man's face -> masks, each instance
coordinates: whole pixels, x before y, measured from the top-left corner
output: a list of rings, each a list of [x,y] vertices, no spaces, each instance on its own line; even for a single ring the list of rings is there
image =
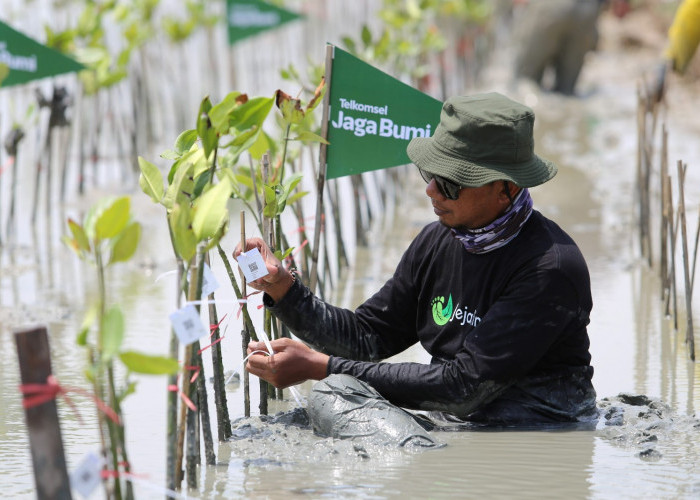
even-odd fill
[[[502,181],[497,181],[475,188],[461,188],[458,200],[451,200],[442,195],[436,184],[435,179],[431,179],[426,188],[426,193],[431,200],[435,214],[438,216],[440,222],[446,226],[452,228],[478,229],[487,225],[503,213],[510,203]]]

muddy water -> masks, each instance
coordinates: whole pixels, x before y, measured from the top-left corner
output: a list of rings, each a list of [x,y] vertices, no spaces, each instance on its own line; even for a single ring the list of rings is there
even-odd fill
[[[611,44],[590,60],[582,79],[583,99],[569,99],[543,94],[525,86],[511,90],[505,83],[503,59],[486,73],[487,89],[503,91],[535,107],[538,151],[558,164],[561,172],[551,183],[533,190],[536,207],[566,228],[580,245],[590,267],[595,305],[590,330],[596,387],[604,417],[596,430],[576,431],[476,432],[436,434],[446,447],[422,453],[355,445],[315,437],[305,425],[272,424],[255,418],[235,424],[237,440],[217,445],[217,467],[201,467],[201,488],[187,494],[198,498],[281,498],[296,495],[339,498],[452,497],[521,498],[697,498],[700,494],[700,429],[692,416],[700,405],[698,374],[695,364],[689,362],[682,329],[676,332],[664,314],[656,274],[640,262],[637,249],[634,200],[636,79],[654,56],[652,51],[619,54],[617,45]],[[81,320],[82,303],[95,291],[90,271],[60,247],[55,224],[46,224],[35,236],[25,228],[16,244],[3,250],[0,263],[0,353],[4,361],[0,366],[0,467],[3,495],[9,498],[33,498],[33,480],[21,405],[17,392],[18,374],[11,330],[23,324],[44,323],[50,328],[54,371],[65,385],[83,385],[84,353],[75,346],[74,337]],[[149,236],[132,264],[113,270],[108,277],[112,299],[121,303],[126,316],[129,346],[153,353],[167,352],[168,316],[175,306],[174,279],[165,273],[174,268],[161,210],[137,194],[138,217]],[[357,248],[356,261],[333,300],[350,308],[378,288],[390,273],[408,242],[433,216],[420,181],[416,178],[404,200],[373,228],[370,248]],[[124,408],[132,469],[139,474],[138,498],[163,498],[156,488],[164,483],[164,418],[166,391],[164,379],[144,377]],[[689,163],[688,205],[698,206],[700,193],[698,137],[700,126],[689,110],[700,91],[677,84],[669,98],[668,115],[672,162],[678,156]],[[92,405],[76,396],[82,421],[64,404],[59,404],[69,468],[73,469],[86,452],[98,450]],[[227,370],[240,370],[238,323],[231,320],[222,343]],[[227,386],[231,417],[242,416],[242,392],[236,383]],[[67,206],[57,217],[78,216],[101,193],[92,193],[90,198]],[[222,284],[219,300],[230,300],[221,264],[215,259],[213,267]],[[412,349],[396,359],[424,361],[427,356],[419,349]],[[288,411],[297,405],[294,401],[273,402],[271,412]],[[648,394],[648,401],[620,400],[619,393]],[[233,236],[223,246],[233,248]],[[308,394],[308,383],[299,389]]]

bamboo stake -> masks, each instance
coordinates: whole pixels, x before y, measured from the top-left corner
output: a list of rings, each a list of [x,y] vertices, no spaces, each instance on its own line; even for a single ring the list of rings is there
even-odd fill
[[[249,382],[250,377],[248,371],[243,369],[242,378],[243,376],[244,392],[244,417],[250,417],[250,391]],[[248,323],[244,321],[242,332],[242,350],[243,360],[247,355],[247,347],[250,340],[250,332],[248,328]],[[244,252],[246,249],[246,230],[245,211],[240,211],[241,243],[241,248]],[[241,300],[245,300],[247,293],[247,289],[245,279],[242,279],[241,288]],[[246,302],[242,302],[241,305],[244,315],[248,314]]]
[[[694,344],[694,338],[692,314],[692,290],[690,282],[690,274],[688,254],[688,246],[686,226],[685,206],[684,195],[684,185],[685,179],[683,162],[678,161],[679,205],[682,244],[682,251],[684,267],[686,312],[687,321],[686,332],[686,342],[689,347],[689,353],[691,361],[695,361]]]
[[[327,145],[322,143],[320,147],[319,164],[317,184],[317,194],[316,215],[314,233],[314,242],[312,250],[312,264],[309,282],[309,287],[312,292],[315,292],[318,279],[318,261],[320,238],[320,233],[322,229],[321,219],[323,214],[323,205],[324,191],[327,163]],[[333,46],[327,44],[325,59],[325,84],[329,90],[331,85],[333,54]],[[321,130],[321,136],[326,140],[328,136],[329,107],[330,89],[324,97]]]
[[[271,218],[262,216],[263,239],[271,250],[274,252],[274,228]],[[260,387],[260,395],[259,410],[261,415],[268,415],[268,409],[269,385],[264,379],[259,379]],[[263,186],[267,185],[269,178],[270,163],[269,154],[265,153],[262,158],[262,178]],[[263,329],[267,335],[267,338],[270,339],[271,326],[271,313],[266,309],[264,315],[264,322]],[[263,195],[263,213],[267,203]],[[275,394],[273,389],[272,396]]]
[[[674,331],[678,329],[677,300],[676,269],[676,263],[675,256],[676,252],[677,230],[679,225],[677,217],[673,218],[669,217],[668,238],[670,241],[670,251],[671,263],[668,275],[670,282],[670,291],[666,307],[667,315],[669,312],[669,303],[672,298],[673,310]],[[673,214],[674,210],[673,197],[671,187],[671,179],[668,175],[664,181],[667,185],[668,197],[669,214]]]
[[[693,254],[691,276],[690,285],[691,293],[694,288],[694,280],[697,260],[698,250],[698,244],[700,240],[700,207],[699,205],[698,216],[698,221],[697,221],[695,237],[694,242],[694,247]]]
[[[661,190],[661,208],[660,241],[660,264],[661,292],[663,297],[668,291],[668,287],[669,283],[667,278],[668,270],[668,251],[667,236],[670,213],[668,210],[668,200],[669,194],[667,188],[671,188],[664,182],[668,174],[667,141],[668,135],[665,123],[662,127],[661,167],[660,168]]]
[[[206,379],[203,362],[199,345],[197,345],[196,358],[197,366],[199,370],[199,376],[196,381],[197,397],[199,401],[198,407],[199,411],[197,413],[199,417],[203,440],[204,440],[205,462],[208,465],[216,465],[216,458],[213,446],[213,437],[211,427],[211,423],[206,385]]]
[[[224,441],[231,436],[231,431],[229,414],[225,389],[225,380],[221,347],[220,342],[220,326],[213,329],[211,340],[211,352],[213,371],[215,400],[217,416],[217,432],[219,441]],[[208,306],[210,323],[218,326],[219,322],[215,301],[215,293],[209,295],[209,302]],[[208,252],[205,256],[207,264],[211,263]]]
[[[166,488],[170,490],[176,490],[176,479],[179,475],[177,465],[177,444],[178,440],[177,429],[177,424],[178,396],[176,391],[169,390],[167,400],[167,416],[166,420],[167,430],[166,457]],[[170,358],[174,359],[178,359],[179,342],[175,333],[171,328],[171,335],[169,349]],[[182,294],[181,284],[183,276],[183,267],[181,262],[178,258],[177,275],[177,308],[180,309],[180,298]],[[178,374],[173,374],[168,377],[168,386],[171,388],[177,388],[178,380]]]
[[[176,488],[179,489],[183,479],[184,472],[182,468],[184,457],[185,434],[188,408],[186,404],[180,404],[180,409],[178,421],[178,435],[176,453],[177,451],[175,466],[176,482]],[[186,368],[183,368],[182,374],[182,386],[181,391],[189,397],[190,391],[190,376]],[[190,275],[188,290],[188,300],[192,301],[196,300],[197,280],[194,276]],[[184,354],[183,359],[188,364],[192,358],[192,344],[188,344],[184,349]],[[192,257],[187,268],[192,274],[192,270],[196,269],[197,255]]]

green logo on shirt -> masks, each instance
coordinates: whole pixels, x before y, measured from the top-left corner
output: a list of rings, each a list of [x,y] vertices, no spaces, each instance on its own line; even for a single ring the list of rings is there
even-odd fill
[[[436,324],[440,326],[445,325],[450,319],[452,315],[453,311],[453,306],[451,294],[450,293],[447,305],[444,305],[444,296],[440,296],[436,297],[432,300],[431,306],[432,310],[433,318]]]

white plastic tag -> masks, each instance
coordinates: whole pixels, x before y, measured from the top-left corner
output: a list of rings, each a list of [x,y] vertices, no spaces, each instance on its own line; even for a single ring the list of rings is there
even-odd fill
[[[101,472],[104,462],[102,457],[93,452],[89,452],[82,460],[76,469],[71,473],[70,478],[71,487],[78,492],[85,498],[89,497],[93,492],[101,483]]]
[[[203,277],[202,288],[201,293],[202,297],[208,296],[214,292],[219,286],[219,284],[214,274],[209,266],[205,262],[203,270]]]
[[[258,249],[254,248],[246,252],[239,254],[237,261],[245,277],[247,282],[251,282],[269,274],[266,266]]]
[[[194,305],[189,304],[174,312],[170,315],[170,319],[176,334],[183,345],[191,344],[208,333],[202,323],[198,312]]]

